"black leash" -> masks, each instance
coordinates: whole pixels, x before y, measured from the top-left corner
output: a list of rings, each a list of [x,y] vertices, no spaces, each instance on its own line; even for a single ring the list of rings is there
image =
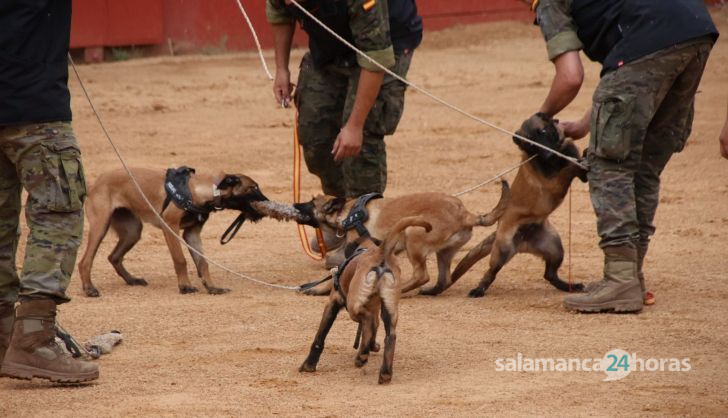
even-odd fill
[[[246,217],[245,213],[241,213],[231,224],[226,230],[223,234],[220,239],[220,244],[224,245],[231,241],[235,236],[245,221]]]
[[[320,280],[307,283],[300,285],[298,289],[300,291],[304,291],[315,287],[333,278],[333,274],[329,274],[329,275]]]

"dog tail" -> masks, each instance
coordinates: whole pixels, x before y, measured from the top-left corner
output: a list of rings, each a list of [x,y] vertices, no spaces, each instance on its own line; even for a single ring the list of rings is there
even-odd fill
[[[385,261],[393,252],[399,239],[401,233],[407,228],[413,226],[418,226],[424,228],[426,232],[430,232],[433,226],[421,216],[409,216],[401,219],[394,225],[381,244],[383,257]]]
[[[476,263],[481,259],[489,255],[492,249],[495,239],[495,231],[468,252],[466,256],[459,262],[453,271],[451,277],[451,283],[454,283],[461,277]]]
[[[498,204],[487,214],[478,216],[473,226],[490,226],[496,223],[503,215],[510,200],[511,194],[509,185],[506,180],[501,180],[501,194]]]

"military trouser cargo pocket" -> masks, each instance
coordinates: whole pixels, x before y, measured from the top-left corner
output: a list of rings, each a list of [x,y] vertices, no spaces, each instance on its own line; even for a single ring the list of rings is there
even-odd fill
[[[623,160],[627,158],[631,149],[631,145],[633,121],[636,100],[632,97],[625,95],[613,95],[601,101],[595,101],[592,111],[591,120],[591,139],[588,152],[603,158],[615,160]]]
[[[44,174],[49,177],[45,180],[48,186],[47,195],[47,209],[54,212],[74,212],[81,209],[86,196],[86,188],[80,150],[74,139],[58,138],[55,140],[51,140],[43,144],[46,150],[44,161]]]

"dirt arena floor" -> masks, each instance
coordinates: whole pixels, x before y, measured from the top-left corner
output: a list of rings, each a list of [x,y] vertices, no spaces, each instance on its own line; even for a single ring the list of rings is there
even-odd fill
[[[657,304],[636,315],[579,315],[562,309],[562,294],[542,280],[542,261],[522,254],[506,267],[483,300],[465,297],[486,269],[483,261],[450,290],[437,298],[414,296],[401,302],[393,384],[376,385],[381,356],[375,353],[363,369],[353,367],[355,326],[344,312],[334,324],[316,374],[298,373],[319,322],[325,299],[254,285],[213,267],[212,275],[232,292],[223,296],[179,295],[171,261],[160,230],[146,227],[141,243],[126,257],[129,270],[148,279],[149,287],[127,287],[105,260],[115,242],[111,234],[100,250],[92,275],[103,297],[85,298],[76,275],[68,291],[74,300],[61,308],[60,321],[81,340],[115,328],[125,333],[124,343],[100,361],[101,379],[84,387],[53,386],[41,381],[0,380],[0,416],[299,416],[668,415],[725,415],[728,410],[727,320],[728,284],[728,161],[720,159],[717,139],[728,101],[728,41],[722,39],[713,51],[697,98],[694,131],[685,151],[676,155],[664,174],[656,234],[645,268],[649,286],[657,294]],[[293,110],[278,109],[255,54],[224,55],[145,59],[80,67],[80,71],[117,144],[131,165],[163,169],[185,164],[202,171],[221,170],[246,173],[256,179],[270,199],[291,202]],[[518,23],[496,23],[431,33],[415,55],[410,80],[500,126],[512,129],[538,109],[553,72],[537,27]],[[390,171],[388,197],[419,191],[459,192],[519,162],[519,155],[510,138],[443,108],[424,96],[410,90],[404,119],[396,135],[387,139]],[[207,254],[230,268],[272,283],[295,285],[324,276],[324,270],[301,251],[295,225],[269,220],[245,225],[237,238],[224,248],[216,241],[236,214],[214,214],[203,233]],[[690,358],[690,372],[634,372],[620,381],[604,382],[604,372],[496,372],[497,358],[601,358],[611,349],[622,349],[643,359]],[[572,280],[589,281],[599,276],[602,262],[586,185],[578,182],[572,187]],[[119,164],[75,82],[71,81],[75,122],[89,182]],[[598,79],[599,66],[588,64],[584,90],[560,118],[576,118],[585,110]],[[498,187],[493,184],[462,197],[467,207],[476,212],[489,210],[498,198]],[[569,247],[569,200],[551,218]],[[480,227],[458,257],[493,230]],[[307,174],[304,178],[304,197],[317,193],[317,182]],[[728,9],[714,14],[718,25],[728,35]],[[568,277],[567,262],[560,273]]]

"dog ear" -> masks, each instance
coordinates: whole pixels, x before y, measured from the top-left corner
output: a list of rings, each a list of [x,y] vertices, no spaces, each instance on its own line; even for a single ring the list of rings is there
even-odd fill
[[[222,190],[234,187],[242,182],[238,176],[234,175],[226,175],[220,182],[217,186],[218,189]]]
[[[330,214],[341,211],[346,203],[346,199],[341,197],[336,197],[328,202],[322,207],[322,211],[326,214]]]

